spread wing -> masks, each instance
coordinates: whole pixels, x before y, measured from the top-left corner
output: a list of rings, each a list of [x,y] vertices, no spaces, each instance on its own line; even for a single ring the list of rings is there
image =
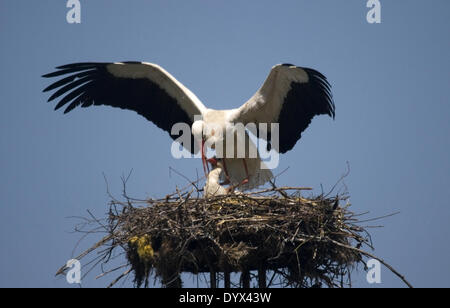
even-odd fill
[[[284,153],[292,149],[300,138],[302,133],[309,125],[314,117],[318,115],[326,114],[334,118],[335,114],[335,107],[332,96],[331,87],[325,76],[313,69],[299,67],[288,64],[282,64],[273,67],[269,75],[260,89],[243,105],[239,108],[235,110],[232,118],[233,122],[237,122],[245,124],[252,123],[268,123],[268,136],[270,136],[270,123],[279,123],[279,152]]]
[[[46,78],[57,77],[61,78],[46,88],[44,92],[56,90],[49,98],[49,102],[59,98],[55,110],[65,107],[65,114],[79,106],[84,108],[94,105],[105,105],[134,111],[170,134],[174,124],[185,123],[191,126],[195,115],[201,115],[207,109],[194,94],[160,66],[151,63],[131,62],[121,63],[75,63],[57,67],[57,71],[42,76]],[[194,143],[191,141],[191,149],[187,149],[194,153]],[[174,140],[178,136],[171,135]]]

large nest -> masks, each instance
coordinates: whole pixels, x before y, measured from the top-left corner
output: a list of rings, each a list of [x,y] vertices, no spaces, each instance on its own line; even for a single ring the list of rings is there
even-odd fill
[[[302,188],[275,188],[255,193],[224,196],[207,199],[194,195],[193,191],[175,194],[159,200],[134,200],[127,197],[125,203],[113,199],[108,217],[102,226],[109,234],[79,257],[85,257],[95,250],[103,249],[98,262],[107,263],[115,250],[124,250],[127,261],[127,270],[109,285],[132,273],[136,286],[148,286],[149,278],[159,278],[164,287],[182,287],[181,273],[209,273],[209,285],[215,288],[222,279],[226,287],[238,286],[249,287],[252,281],[257,281],[260,287],[278,286],[287,287],[343,287],[351,284],[350,272],[359,265],[365,266],[364,256],[375,257],[360,249],[364,246],[372,247],[369,234],[358,223],[357,216],[349,210],[349,205],[347,196],[326,197],[322,195],[308,198],[302,196]],[[230,276],[238,272],[241,278],[234,283]],[[64,267],[58,273],[64,273]]]
[[[283,197],[267,196],[235,195],[210,199],[194,199],[164,200],[152,202],[151,206],[141,208],[127,207],[120,213],[110,213],[110,222],[118,227],[116,234],[116,241],[122,244],[130,243],[130,238],[141,238],[146,235],[155,254],[146,265],[132,245],[128,244],[128,258],[134,270],[138,286],[148,277],[149,269],[154,268],[165,284],[176,281],[180,273],[187,272],[197,274],[203,272],[236,272],[257,271],[261,269],[284,272],[285,284],[295,286],[304,286],[311,282],[324,282],[329,286],[334,286],[342,281],[341,277],[347,275],[351,267],[362,259],[359,253],[337,245],[333,242],[341,243],[346,246],[354,243],[359,246],[367,240],[360,235],[362,229],[348,223],[348,216],[343,208],[333,208],[338,200],[321,198],[307,199],[297,196]]]

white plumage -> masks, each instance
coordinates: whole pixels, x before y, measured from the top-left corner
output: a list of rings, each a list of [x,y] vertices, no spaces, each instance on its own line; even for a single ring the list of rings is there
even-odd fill
[[[205,186],[204,189],[204,196],[207,198],[217,196],[225,195],[229,193],[229,190],[220,184],[221,175],[223,174],[223,166],[221,162],[219,161],[214,160],[213,167],[213,169],[208,173]]]
[[[317,71],[288,64],[274,66],[260,89],[240,108],[225,110],[215,110],[206,108],[200,100],[188,89],[165,70],[156,64],[137,62],[122,62],[120,63],[77,63],[57,67],[58,71],[42,76],[46,77],[65,76],[48,87],[44,91],[57,90],[49,99],[49,102],[63,95],[55,109],[66,106],[65,114],[78,106],[87,107],[94,105],[106,105],[135,111],[170,134],[174,125],[178,123],[186,123],[192,127],[192,132],[195,142],[182,145],[194,155],[201,149],[205,170],[207,165],[203,147],[209,141],[226,143],[226,136],[233,124],[267,123],[268,142],[270,147],[271,123],[279,123],[279,146],[273,149],[282,154],[292,149],[315,115],[326,114],[334,117],[335,111],[329,83],[325,77]],[[240,190],[251,189],[263,184],[272,178],[271,171],[263,168],[259,154],[252,158],[247,154],[243,157],[227,157],[224,161],[224,173],[233,185],[240,184]],[[246,132],[245,143],[254,146]],[[258,137],[263,137],[262,131],[257,131]],[[179,136],[171,135],[174,140]],[[201,119],[196,122],[196,115]]]
[[[261,159],[256,145],[250,138],[249,134],[246,131],[242,140],[235,134],[234,143],[234,152],[231,159],[225,155],[223,162],[226,167],[226,172],[223,177],[224,181],[229,180],[231,185],[236,186],[237,189],[243,191],[252,189],[260,186],[271,180],[274,177],[271,171]],[[246,149],[244,158],[240,158],[238,151],[241,148]],[[224,152],[225,154],[228,148],[224,145]],[[255,153],[256,157],[250,154]],[[245,159],[245,167],[244,163],[243,159]]]

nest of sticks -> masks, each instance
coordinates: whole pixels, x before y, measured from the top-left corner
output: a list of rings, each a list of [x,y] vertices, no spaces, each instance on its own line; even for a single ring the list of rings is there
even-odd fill
[[[101,277],[121,269],[127,269],[109,284],[110,288],[125,277],[132,275],[136,287],[149,286],[149,279],[159,279],[163,287],[183,287],[181,273],[202,274],[210,288],[222,285],[226,287],[340,287],[351,286],[351,272],[359,266],[365,267],[365,257],[377,259],[397,275],[409,286],[408,281],[381,259],[363,250],[366,247],[373,249],[370,234],[359,223],[360,216],[350,211],[350,204],[346,195],[327,197],[323,195],[304,197],[305,191],[311,189],[290,187],[279,188],[275,187],[257,192],[208,198],[202,198],[198,190],[194,189],[169,195],[162,199],[137,200],[125,196],[125,201],[112,200],[107,218],[102,221],[92,216],[78,231],[93,223],[97,225],[95,231],[102,229],[107,235],[79,256],[78,260],[92,256],[87,264],[102,265],[103,273],[96,277]],[[114,255],[126,255],[126,264],[107,271],[103,268]],[[62,267],[57,274],[63,274],[68,268]]]

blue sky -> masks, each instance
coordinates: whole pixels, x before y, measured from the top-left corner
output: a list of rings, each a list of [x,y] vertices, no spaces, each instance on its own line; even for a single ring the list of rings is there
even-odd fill
[[[450,200],[449,121],[450,42],[449,38],[450,2],[445,0],[421,1],[382,1],[382,24],[367,24],[366,0],[320,1],[142,1],[82,1],[82,24],[76,25],[66,23],[66,1],[46,0],[37,1],[1,0],[0,5],[0,102],[0,195],[0,286],[38,287],[67,287],[66,279],[53,277],[57,268],[72,256],[72,249],[81,235],[70,233],[76,221],[66,217],[87,215],[87,208],[100,217],[106,213],[108,200],[103,174],[107,175],[112,193],[120,194],[120,176],[133,169],[128,192],[135,197],[162,197],[184,181],[168,171],[170,166],[191,177],[202,169],[199,160],[174,160],[170,154],[171,139],[165,133],[134,113],[102,107],[74,111],[67,115],[54,111],[42,90],[49,82],[39,77],[59,65],[82,61],[119,61],[132,60],[158,63],[188,87],[209,107],[222,109],[240,106],[257,90],[274,64],[288,62],[321,70],[332,84],[336,105],[336,121],[326,117],[316,118],[293,150],[282,157],[278,171],[290,167],[277,184],[311,186],[320,194],[320,186],[330,189],[350,164],[351,172],[346,181],[355,213],[370,211],[369,218],[400,211],[400,214],[380,222],[385,228],[371,230],[376,253],[403,273],[413,285],[425,287],[450,286],[448,280]],[[402,287],[403,283],[383,268],[381,287]],[[363,270],[354,273],[354,286],[368,287]],[[83,281],[84,286],[105,286],[109,279],[97,280],[90,276]]]

